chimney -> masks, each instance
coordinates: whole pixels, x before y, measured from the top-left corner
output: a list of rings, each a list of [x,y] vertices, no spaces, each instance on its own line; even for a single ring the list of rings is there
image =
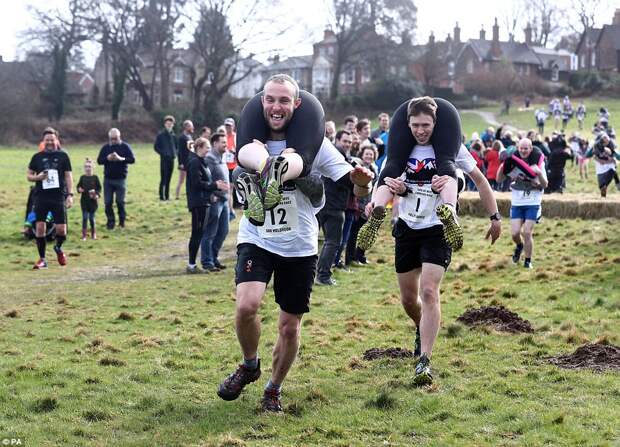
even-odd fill
[[[458,24],[458,22],[457,21],[453,31],[454,38],[454,42],[458,44],[459,42],[460,44],[460,32],[461,30]]]
[[[613,25],[620,25],[620,8],[617,8],[615,12],[614,18],[613,21]]]
[[[480,31],[480,40],[485,40],[485,31],[483,26]]]
[[[435,43],[435,38],[432,30],[429,36],[429,41],[427,42],[431,45]]]
[[[498,42],[499,40],[499,28],[497,20],[497,18],[495,18],[495,20],[494,24],[492,28],[492,38],[494,42]]]
[[[532,43],[532,30],[531,25],[528,21],[527,26],[524,31],[525,33],[525,42],[527,45],[531,45]]]
[[[324,30],[324,40],[328,40],[327,39],[335,36],[335,35],[332,29],[328,27]]]
[[[501,56],[502,52],[500,47],[499,38],[499,27],[497,22],[497,18],[495,18],[495,22],[492,29],[493,29],[493,33],[490,53],[491,53],[492,57],[499,59]]]

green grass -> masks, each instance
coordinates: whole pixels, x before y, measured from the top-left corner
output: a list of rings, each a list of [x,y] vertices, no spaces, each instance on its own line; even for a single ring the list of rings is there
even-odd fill
[[[183,275],[190,218],[183,201],[160,204],[156,196],[159,171],[155,155],[148,146],[136,147],[137,165],[130,167],[127,230],[108,232],[101,228],[99,241],[78,241],[79,210],[70,211],[70,236],[65,245],[70,261],[65,269],[51,262],[49,271],[30,271],[37,254],[33,243],[19,240],[26,190],[25,171],[32,149],[1,149],[0,246],[0,435],[22,435],[28,445],[218,445],[235,446],[360,445],[615,445],[620,442],[620,377],[617,373],[561,370],[544,362],[546,356],[571,352],[582,343],[603,337],[619,345],[620,297],[620,244],[616,220],[568,221],[546,219],[536,229],[535,271],[512,266],[508,222],[504,223],[502,238],[492,247],[483,240],[487,221],[464,216],[466,247],[456,255],[442,287],[443,322],[432,360],[437,382],[432,388],[412,389],[413,360],[362,361],[363,352],[372,347],[413,347],[412,327],[400,306],[392,262],[394,245],[386,227],[376,248],[370,254],[371,266],[337,275],[338,288],[315,288],[311,312],[303,320],[301,353],[284,386],[284,416],[262,415],[257,410],[262,387],[268,376],[277,323],[277,306],[269,289],[260,313],[264,324],[260,347],[265,375],[235,402],[223,402],[215,393],[218,384],[241,359],[233,327],[234,285],[231,268],[219,274],[192,276]],[[533,323],[535,334],[507,335],[484,329],[470,330],[454,322],[468,307],[501,303]],[[96,156],[96,147],[69,148],[77,175],[83,158]],[[224,247],[226,264],[233,266],[233,235]]]

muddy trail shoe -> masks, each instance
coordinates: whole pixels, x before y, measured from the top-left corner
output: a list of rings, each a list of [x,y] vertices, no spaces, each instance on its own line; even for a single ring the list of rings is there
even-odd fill
[[[284,156],[273,156],[268,158],[264,167],[260,175],[260,185],[263,191],[264,200],[263,203],[265,210],[270,210],[276,207],[281,202],[282,196],[283,175],[288,171],[288,162]]]
[[[264,210],[262,194],[257,182],[257,176],[245,172],[239,175],[235,183],[235,186],[243,203],[245,217],[255,226],[263,226],[265,219],[265,210]]]
[[[36,270],[47,269],[48,267],[47,263],[45,259],[40,258],[34,265],[32,270]]]
[[[523,249],[523,244],[519,244],[517,245],[516,245],[512,258],[513,263],[517,264],[518,262],[519,264],[520,257],[522,253]]]
[[[417,365],[415,369],[415,375],[413,379],[413,384],[416,386],[430,385],[433,381],[433,377],[431,373],[430,365],[430,361],[426,354],[422,354]]]
[[[263,397],[261,401],[261,410],[267,412],[273,412],[278,413],[283,411],[281,404],[281,396],[280,392],[273,390],[265,390]]]
[[[62,249],[56,246],[54,246],[54,250],[56,254],[58,263],[62,266],[66,266],[67,264],[67,258],[65,254],[62,250]]]
[[[356,243],[358,249],[366,251],[372,247],[376,241],[379,233],[380,227],[384,220],[386,215],[386,211],[384,207],[379,206],[374,208],[368,221],[360,228]]]
[[[454,251],[460,250],[463,245],[463,231],[458,222],[455,211],[447,205],[443,204],[437,207],[436,212],[444,227],[444,236],[447,243]]]
[[[421,355],[421,339],[420,330],[418,326],[416,329],[416,335],[414,345],[414,357],[420,357]]]
[[[236,371],[227,377],[220,385],[217,393],[220,398],[227,401],[231,401],[237,399],[245,386],[257,380],[261,376],[260,363],[259,359],[257,368],[253,370],[249,369],[242,364],[240,364]]]

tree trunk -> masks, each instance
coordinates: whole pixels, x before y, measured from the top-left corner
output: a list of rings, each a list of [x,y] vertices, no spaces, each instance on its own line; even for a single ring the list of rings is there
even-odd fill
[[[340,76],[342,68],[340,61],[336,59],[336,63],[334,65],[334,69],[332,81],[330,91],[330,99],[333,100],[337,99],[339,92]]]
[[[127,70],[125,66],[121,63],[117,63],[113,68],[114,69],[113,78],[113,90],[111,112],[111,119],[115,121],[119,120],[120,110],[124,99],[125,89],[125,85],[127,74]]]

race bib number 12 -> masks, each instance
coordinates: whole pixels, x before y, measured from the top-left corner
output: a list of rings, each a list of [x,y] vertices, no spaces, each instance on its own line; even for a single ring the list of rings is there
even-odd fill
[[[297,203],[294,191],[284,193],[281,203],[276,207],[265,212],[265,221],[264,225],[258,228],[260,236],[264,238],[270,238],[282,236],[288,236],[296,234],[298,223],[298,214]]]

